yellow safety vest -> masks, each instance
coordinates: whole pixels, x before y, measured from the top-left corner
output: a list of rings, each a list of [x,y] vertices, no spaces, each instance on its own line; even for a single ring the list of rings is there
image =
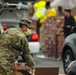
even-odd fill
[[[39,10],[42,10],[45,6],[46,2],[44,1],[40,1],[36,3],[35,2],[34,7],[36,11],[36,17],[40,19],[41,18],[43,17],[43,13]]]
[[[51,17],[56,16],[56,11],[53,7],[52,9],[48,9],[43,18],[40,19],[40,23],[44,23],[44,21],[48,18],[46,17]]]

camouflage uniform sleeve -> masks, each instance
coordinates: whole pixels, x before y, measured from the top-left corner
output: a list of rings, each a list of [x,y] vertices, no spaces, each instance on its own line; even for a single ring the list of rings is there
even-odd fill
[[[30,48],[29,50],[29,45],[27,40],[26,37],[21,39],[21,43],[22,47],[21,45],[23,53],[23,54],[29,67],[33,70],[34,68],[34,61],[31,55]]]

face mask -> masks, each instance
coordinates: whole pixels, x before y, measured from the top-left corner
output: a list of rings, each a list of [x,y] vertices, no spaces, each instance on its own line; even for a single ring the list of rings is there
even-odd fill
[[[32,30],[30,29],[28,29],[26,33],[25,31],[25,35],[27,36],[31,34],[32,34]]]

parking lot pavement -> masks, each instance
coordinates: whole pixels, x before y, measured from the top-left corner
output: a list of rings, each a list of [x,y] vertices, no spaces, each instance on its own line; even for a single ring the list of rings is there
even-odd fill
[[[45,58],[44,54],[43,56],[42,50],[40,53],[34,55],[33,57],[35,61],[36,62],[35,67],[59,67],[59,74],[66,75],[64,73],[62,61],[61,60],[57,60],[49,58]]]

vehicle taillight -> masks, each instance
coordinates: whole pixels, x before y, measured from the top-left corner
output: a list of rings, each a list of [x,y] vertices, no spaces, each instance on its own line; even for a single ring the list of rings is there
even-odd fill
[[[5,31],[8,27],[9,26],[2,26],[2,27]]]
[[[37,33],[34,33],[32,36],[32,41],[38,41],[38,37],[39,38]]]

